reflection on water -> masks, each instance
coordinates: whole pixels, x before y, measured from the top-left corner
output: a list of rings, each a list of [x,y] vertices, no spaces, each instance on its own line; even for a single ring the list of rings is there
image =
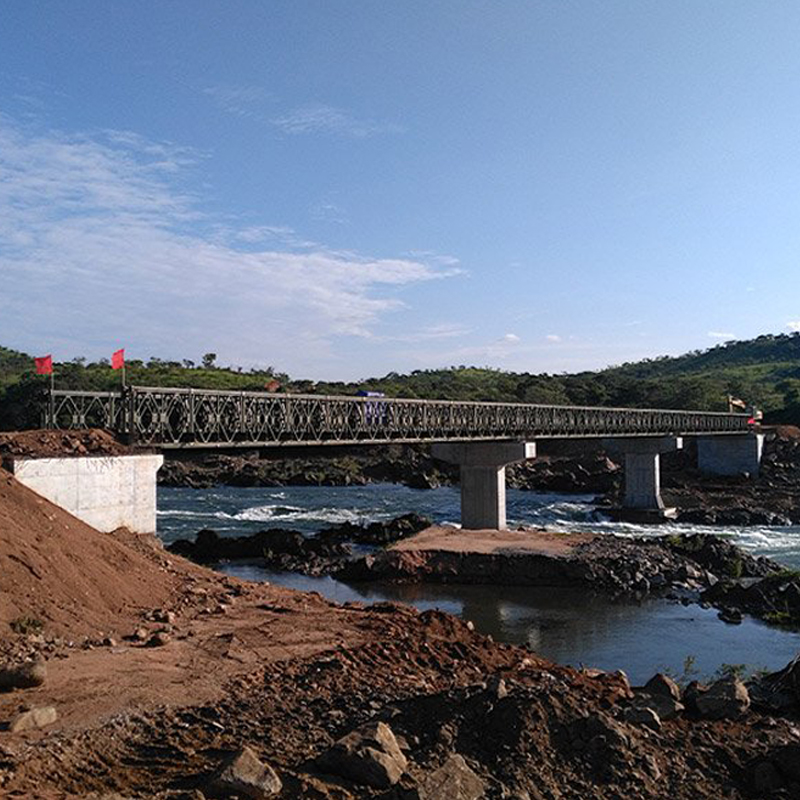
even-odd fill
[[[470,585],[410,585],[398,586],[373,584],[345,585],[329,577],[315,578],[288,573],[268,572],[254,565],[230,564],[220,567],[225,573],[252,580],[267,580],[278,585],[305,591],[315,591],[336,602],[359,601],[369,603],[388,600],[408,603],[421,610],[437,608],[472,621],[480,632],[492,635],[496,640],[525,646],[554,661],[575,666],[585,665],[608,670],[624,669],[634,683],[643,683],[659,669],[681,675],[686,658],[691,656],[700,676],[711,676],[723,663],[744,664],[754,667],[781,668],[800,651],[800,634],[767,627],[749,618],[736,627],[719,621],[715,610],[652,599],[643,603],[617,602],[579,590],[550,588],[474,586]]]

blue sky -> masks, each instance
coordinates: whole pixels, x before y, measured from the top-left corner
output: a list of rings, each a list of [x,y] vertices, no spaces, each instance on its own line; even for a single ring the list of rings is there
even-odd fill
[[[0,31],[0,343],[36,354],[101,357],[124,345],[130,358],[194,358],[213,350],[223,364],[274,366],[297,377],[344,379],[460,364],[539,372],[572,371],[712,346],[721,340],[800,330],[800,11],[797,2],[522,0],[404,0],[400,3],[240,0],[6,1]]]

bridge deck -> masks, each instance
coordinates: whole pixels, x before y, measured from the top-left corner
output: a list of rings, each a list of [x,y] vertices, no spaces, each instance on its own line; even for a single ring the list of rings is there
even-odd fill
[[[44,426],[59,429],[102,427],[127,437],[133,444],[165,448],[254,447],[515,440],[546,438],[578,438],[741,434],[752,430],[747,415],[709,412],[426,400],[341,396],[298,395],[134,386],[118,393],[59,390],[51,391],[44,415]]]

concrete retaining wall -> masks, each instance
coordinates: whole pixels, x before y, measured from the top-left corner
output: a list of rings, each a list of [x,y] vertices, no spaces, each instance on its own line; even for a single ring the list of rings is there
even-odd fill
[[[123,526],[137,533],[156,533],[156,475],[163,462],[162,455],[135,455],[133,456],[36,459],[14,459],[12,465],[13,474],[21,483],[95,528],[107,532]]]

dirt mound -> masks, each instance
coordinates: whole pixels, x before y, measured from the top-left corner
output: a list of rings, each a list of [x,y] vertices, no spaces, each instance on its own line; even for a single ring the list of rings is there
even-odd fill
[[[124,455],[130,452],[129,448],[119,442],[107,431],[96,429],[62,431],[41,429],[17,432],[0,433],[0,456],[6,458],[15,456],[40,458],[97,455]]]
[[[778,425],[771,429],[765,427],[763,432],[768,433],[773,430],[778,439],[785,440],[800,440],[800,428],[793,425]]]
[[[161,563],[163,555],[153,541],[122,530],[111,534],[100,533],[22,485],[4,470],[0,471],[0,629],[8,633],[8,624],[16,620],[30,620],[28,628],[38,628],[37,620],[41,622],[46,633],[61,636],[102,635],[116,629],[121,614],[140,607],[156,607],[164,603],[177,585],[177,577],[167,573]]]

